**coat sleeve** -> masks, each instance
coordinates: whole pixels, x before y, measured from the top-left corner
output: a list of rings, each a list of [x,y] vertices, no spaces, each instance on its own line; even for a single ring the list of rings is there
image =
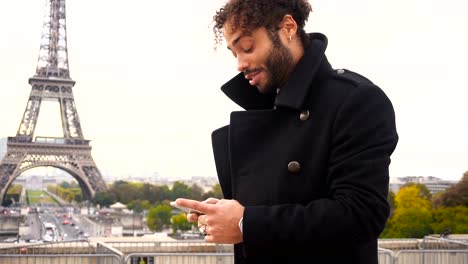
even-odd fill
[[[285,204],[269,206],[249,206],[245,208],[244,217],[244,250],[247,255],[251,252],[257,252],[274,247],[284,247],[291,248],[317,245],[326,250],[338,247],[352,247],[369,243],[376,240],[383,229],[389,214],[389,206],[387,201],[390,157],[396,146],[398,139],[395,124],[395,117],[392,104],[382,90],[372,84],[358,87],[351,92],[339,107],[332,128],[330,156],[326,178],[327,193],[326,198],[312,201],[306,205],[292,204]]]

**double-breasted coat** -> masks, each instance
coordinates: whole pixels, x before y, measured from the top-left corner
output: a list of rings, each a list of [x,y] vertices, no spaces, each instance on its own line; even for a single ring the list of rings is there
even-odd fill
[[[377,263],[377,238],[383,229],[389,214],[389,206],[387,201],[390,157],[398,141],[393,106],[383,91],[366,78],[347,70],[333,70],[325,55],[327,38],[319,33],[313,33],[304,55],[298,63],[287,82],[276,95],[260,94],[256,87],[251,86],[241,73],[222,86],[222,92],[246,110],[231,113],[230,124],[213,132],[212,139],[215,162],[220,183],[225,198],[238,200],[245,208],[243,219],[243,242],[234,246],[236,263],[344,263]]]

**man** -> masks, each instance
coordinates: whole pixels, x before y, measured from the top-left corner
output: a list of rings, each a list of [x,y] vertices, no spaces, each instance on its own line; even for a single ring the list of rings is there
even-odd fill
[[[383,229],[389,214],[389,206],[387,202],[390,157],[397,144],[398,137],[396,132],[393,107],[383,91],[367,79],[348,70],[333,70],[324,53],[327,45],[327,38],[320,33],[306,34],[303,29],[312,8],[306,0],[230,0],[214,17],[217,40],[223,34],[228,48],[237,60],[240,73],[223,86],[221,91],[247,111],[232,112],[229,125],[213,132],[212,136],[214,155],[219,179],[225,199],[219,200],[211,198],[203,202],[177,198],[178,205],[195,209],[205,214],[188,214],[189,221],[197,221],[206,235],[207,242],[235,244],[235,263],[377,263],[377,238]]]

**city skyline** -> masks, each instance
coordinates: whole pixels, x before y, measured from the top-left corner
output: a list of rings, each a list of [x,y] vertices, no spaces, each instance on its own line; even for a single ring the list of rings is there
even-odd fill
[[[72,79],[76,81],[74,92],[77,108],[85,138],[91,140],[93,158],[103,174],[120,176],[157,173],[164,177],[216,176],[211,147],[211,131],[229,123],[229,113],[241,109],[222,94],[219,87],[236,74],[236,61],[222,43],[214,52],[215,44],[211,26],[211,17],[224,1],[199,2],[186,0],[174,2],[142,0],[130,2],[103,0],[99,1],[67,0],[67,25],[69,60]],[[365,75],[384,90],[391,100],[395,108],[400,141],[393,156],[390,171],[391,177],[418,176],[433,176],[450,180],[459,180],[468,167],[468,106],[465,102],[468,94],[464,86],[464,64],[468,59],[468,34],[464,34],[468,19],[464,15],[462,1],[451,0],[442,6],[417,0],[408,3],[401,0],[385,3],[360,0],[350,3],[344,0],[330,1],[310,1],[314,10],[305,29],[309,32],[324,32],[329,38],[327,55],[334,68],[346,68]],[[0,45],[0,123],[0,137],[14,136],[22,117],[31,88],[27,81],[35,73],[42,30],[45,0],[27,0],[3,2],[0,14],[0,31],[2,38]],[[54,102],[43,102],[35,135],[42,136],[60,136],[59,112]]]

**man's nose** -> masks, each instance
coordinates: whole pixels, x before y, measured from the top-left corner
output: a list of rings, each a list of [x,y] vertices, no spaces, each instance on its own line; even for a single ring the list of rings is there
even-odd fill
[[[248,70],[248,63],[240,56],[238,56],[237,61],[238,59],[238,64],[237,68],[239,72],[242,72],[246,70],[247,68]]]

